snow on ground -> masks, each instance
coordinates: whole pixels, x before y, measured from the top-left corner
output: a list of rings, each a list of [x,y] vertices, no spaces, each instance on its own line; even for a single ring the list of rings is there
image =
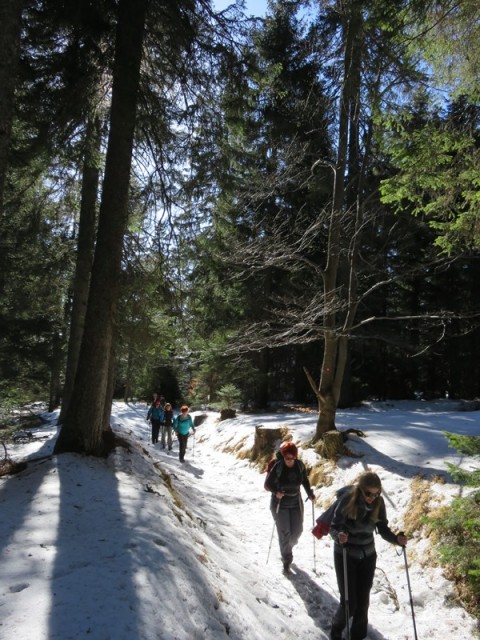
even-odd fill
[[[93,640],[280,640],[321,640],[327,638],[331,616],[338,603],[331,539],[316,541],[310,533],[314,519],[332,499],[337,488],[352,482],[367,466],[381,476],[391,527],[399,531],[411,497],[411,482],[419,473],[432,480],[440,500],[447,500],[463,491],[447,474],[447,460],[469,469],[476,463],[450,449],[442,431],[480,436],[480,412],[460,412],[453,401],[439,403],[401,402],[377,403],[338,413],[337,428],[361,428],[367,437],[350,436],[349,446],[357,457],[343,457],[331,469],[330,486],[316,487],[317,505],[306,504],[304,533],[294,553],[293,573],[287,577],[282,574],[277,540],[269,510],[269,494],[263,490],[264,476],[245,459],[234,454],[252,448],[255,426],[287,426],[298,445],[309,442],[315,430],[315,414],[289,411],[258,415],[244,415],[220,423],[212,412],[190,440],[186,464],[179,464],[177,444],[170,455],[150,442],[145,405],[114,404],[113,428],[129,443],[105,460],[70,454],[51,457],[56,432],[54,414],[46,427],[36,430],[34,442],[8,447],[13,460],[30,459],[27,469],[18,475],[0,478],[0,640],[66,640],[87,637]],[[476,621],[462,609],[441,570],[425,562],[428,544],[420,538],[409,541],[407,553],[418,639],[470,640],[476,637]],[[403,556],[377,536],[378,565],[371,599],[369,640],[409,640],[415,638]],[[317,458],[312,448],[301,449],[301,458],[312,465]]]

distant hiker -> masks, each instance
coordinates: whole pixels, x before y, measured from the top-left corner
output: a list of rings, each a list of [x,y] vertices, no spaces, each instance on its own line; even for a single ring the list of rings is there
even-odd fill
[[[304,463],[297,459],[298,450],[294,442],[285,442],[280,448],[280,459],[273,464],[265,482],[265,488],[272,492],[270,507],[276,526],[284,571],[288,572],[293,559],[293,548],[298,542],[303,530],[303,499],[300,492],[300,485],[304,487],[309,499],[315,502],[315,497],[309,483]]]
[[[173,411],[172,405],[170,403],[166,403],[164,409],[164,418],[161,427],[161,440],[162,448],[166,448],[165,447],[167,443],[169,452],[172,449]]]
[[[146,420],[151,422],[151,430],[152,444],[156,444],[158,442],[158,438],[161,425],[164,418],[164,412],[159,399],[157,398],[152,404],[148,410]]]
[[[407,545],[407,538],[402,534],[396,534],[389,528],[384,500],[381,496],[381,481],[376,473],[366,472],[361,475],[356,483],[340,497],[330,527],[330,534],[334,540],[334,563],[340,596],[340,604],[332,620],[330,640],[341,640],[343,630],[348,621],[346,619],[346,608],[353,617],[350,632],[350,640],[362,640],[367,637],[369,598],[373,582],[376,565],[376,554],[374,538],[375,529],[388,542],[402,546]],[[345,598],[345,589],[344,558],[346,558],[348,599]]]
[[[177,436],[179,443],[179,458],[180,462],[184,462],[185,454],[189,435],[192,428],[195,433],[195,428],[193,420],[188,411],[189,409],[187,405],[183,405],[180,409],[181,413],[175,419],[173,423],[173,428]]]

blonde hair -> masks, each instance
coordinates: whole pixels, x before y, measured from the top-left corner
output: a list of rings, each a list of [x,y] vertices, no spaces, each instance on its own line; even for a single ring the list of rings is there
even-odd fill
[[[357,480],[356,484],[351,488],[348,494],[350,497],[344,509],[344,513],[347,517],[355,520],[357,518],[359,501],[363,496],[364,491],[371,488],[378,489],[379,493],[380,493],[382,489],[380,477],[375,473],[368,471],[361,474]],[[374,522],[378,522],[378,516],[381,505],[384,502],[380,495],[372,504],[372,509],[370,517]]]

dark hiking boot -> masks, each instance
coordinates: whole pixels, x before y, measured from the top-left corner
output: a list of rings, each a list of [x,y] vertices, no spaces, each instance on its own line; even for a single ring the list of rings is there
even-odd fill
[[[284,561],[283,564],[283,572],[286,573],[290,573],[291,562],[287,561]]]

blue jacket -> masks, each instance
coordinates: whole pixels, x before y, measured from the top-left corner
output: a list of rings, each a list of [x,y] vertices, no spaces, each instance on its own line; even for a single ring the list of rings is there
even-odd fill
[[[162,407],[161,406],[157,407],[153,405],[149,409],[147,415],[147,420],[158,420],[162,422],[164,419],[164,411]]]
[[[194,432],[195,429],[192,417],[188,414],[185,418],[182,415],[178,415],[175,419],[173,423],[173,427],[174,431],[182,435],[187,435],[192,428]]]

